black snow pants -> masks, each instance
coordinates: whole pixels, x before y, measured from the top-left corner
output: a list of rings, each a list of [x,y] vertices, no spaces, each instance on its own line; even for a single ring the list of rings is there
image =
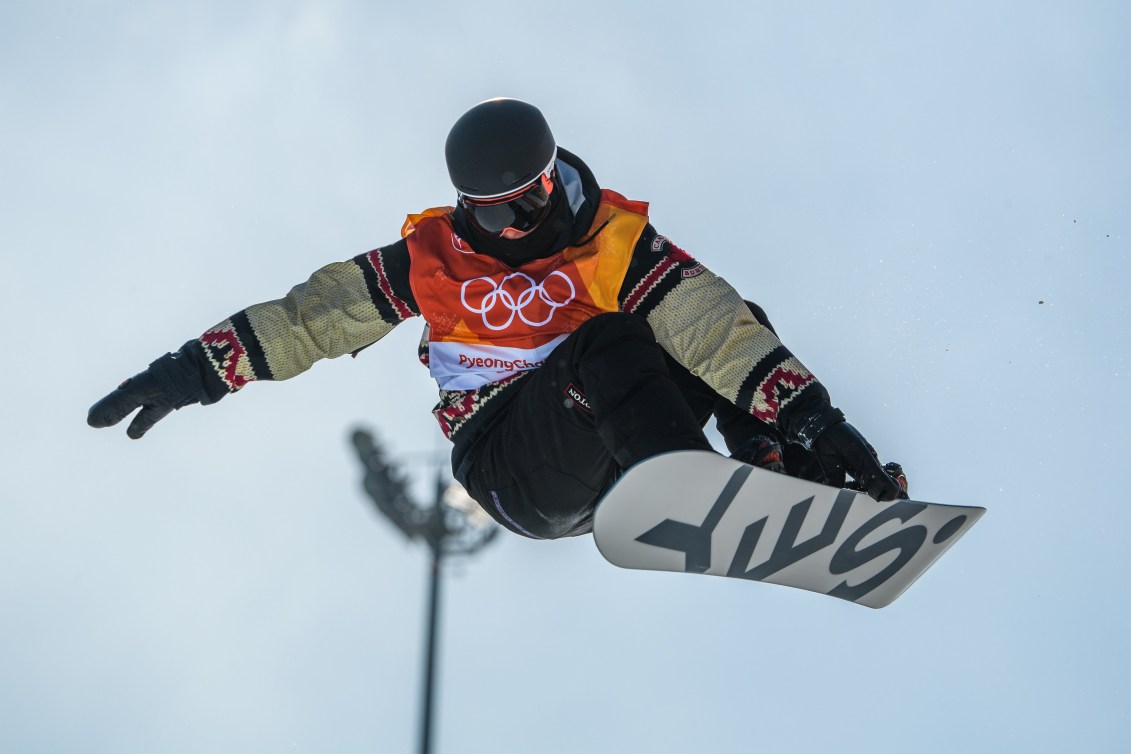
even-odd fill
[[[590,532],[596,503],[624,469],[653,455],[674,450],[713,450],[701,428],[713,414],[731,451],[754,434],[771,434],[775,431],[724,399],[670,357],[656,341],[651,328],[641,316],[613,312],[590,319],[554,349],[544,365],[518,383],[501,414],[468,453],[457,474],[469,492],[496,521],[514,533],[545,540]]]

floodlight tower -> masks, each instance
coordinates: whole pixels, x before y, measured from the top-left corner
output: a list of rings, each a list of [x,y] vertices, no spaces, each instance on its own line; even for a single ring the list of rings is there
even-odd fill
[[[359,429],[352,434],[353,444],[365,469],[364,489],[380,512],[409,540],[418,539],[427,544],[431,554],[426,635],[426,644],[420,742],[420,754],[431,754],[436,645],[442,560],[450,556],[469,556],[479,551],[492,541],[500,529],[478,506],[457,482],[448,482],[440,467],[436,472],[434,502],[428,507],[419,506],[412,498],[409,488],[409,481],[400,467],[391,461],[370,432]]]

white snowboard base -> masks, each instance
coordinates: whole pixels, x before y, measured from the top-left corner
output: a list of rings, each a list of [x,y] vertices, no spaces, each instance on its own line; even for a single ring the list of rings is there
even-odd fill
[[[761,469],[710,452],[681,451],[652,457],[629,469],[600,502],[595,513],[594,538],[602,556],[617,566],[636,569],[699,573],[755,580],[819,592],[878,609],[891,603],[983,516],[985,508],[900,500],[881,504],[863,493],[833,488]]]

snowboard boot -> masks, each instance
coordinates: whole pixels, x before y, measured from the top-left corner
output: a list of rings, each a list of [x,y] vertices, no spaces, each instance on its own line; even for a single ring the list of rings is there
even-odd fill
[[[909,499],[908,489],[909,489],[907,478],[900,463],[895,462],[889,462],[883,465],[884,471],[898,483],[902,491],[898,498],[902,499]],[[866,491],[856,480],[851,480],[846,484],[846,488],[861,491]]]
[[[730,456],[734,459],[761,468],[780,473],[785,473],[782,446],[777,440],[765,435],[757,435],[747,440]]]

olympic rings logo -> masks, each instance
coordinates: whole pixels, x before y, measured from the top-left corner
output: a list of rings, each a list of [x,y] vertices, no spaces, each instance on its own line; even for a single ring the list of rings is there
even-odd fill
[[[540,283],[524,273],[516,272],[507,275],[497,282],[488,276],[465,281],[461,288],[461,301],[467,310],[481,315],[484,326],[493,331],[506,330],[517,317],[528,326],[541,327],[548,324],[557,310],[573,301],[576,296],[576,290],[573,282],[565,273],[555,270]],[[561,278],[568,287],[569,295],[559,302],[545,287],[555,277]],[[528,307],[532,304],[538,309],[536,300],[550,309],[543,319],[535,320],[527,317]],[[480,297],[478,291],[472,291],[472,301],[468,300],[469,288],[477,284],[485,284],[491,288]],[[501,306],[506,319],[500,324],[496,324],[502,317],[494,315],[497,306]],[[560,285],[554,285],[559,293],[564,293]],[[521,281],[513,285],[508,285],[513,280]]]

